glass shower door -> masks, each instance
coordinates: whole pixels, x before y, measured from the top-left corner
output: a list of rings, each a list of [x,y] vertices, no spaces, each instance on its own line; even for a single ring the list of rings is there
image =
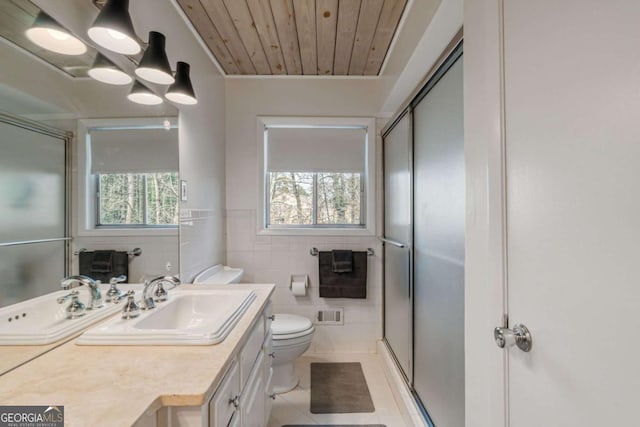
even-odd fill
[[[435,426],[450,427],[463,427],[465,418],[464,393],[464,319],[465,175],[463,126],[463,62],[460,54],[449,60],[450,66],[413,109],[414,133],[413,170],[414,186],[414,315],[414,388]]]
[[[412,377],[412,314],[411,291],[411,258],[410,247],[412,230],[411,225],[411,173],[410,169],[411,125],[411,112],[407,113],[384,138],[384,184],[385,188],[384,253],[384,315],[385,339],[409,383]]]
[[[67,143],[66,136],[0,114],[0,212],[0,307],[15,303],[59,289],[59,281],[67,272],[67,197],[66,157]]]

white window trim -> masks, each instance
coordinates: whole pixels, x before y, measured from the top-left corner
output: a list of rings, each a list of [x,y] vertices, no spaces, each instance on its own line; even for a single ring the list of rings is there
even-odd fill
[[[76,228],[77,236],[107,236],[111,237],[122,236],[179,236],[179,226],[172,228],[134,228],[118,227],[96,228],[96,216],[95,193],[97,186],[96,177],[92,176],[88,167],[90,163],[90,147],[89,130],[98,127],[130,127],[163,126],[164,120],[168,119],[172,126],[177,126],[178,121],[177,117],[163,118],[136,118],[114,119],[87,119],[78,121],[77,144],[77,166],[76,185],[78,189],[75,209],[77,221]]]
[[[256,135],[258,158],[258,187],[257,231],[257,235],[310,236],[376,236],[376,230],[376,131],[375,118],[359,117],[291,117],[257,116]],[[365,226],[360,228],[342,227],[331,228],[327,227],[266,228],[266,221],[266,172],[265,127],[272,126],[296,127],[339,126],[361,126],[366,128],[366,156],[364,177],[365,189],[365,201],[366,211],[364,219]]]

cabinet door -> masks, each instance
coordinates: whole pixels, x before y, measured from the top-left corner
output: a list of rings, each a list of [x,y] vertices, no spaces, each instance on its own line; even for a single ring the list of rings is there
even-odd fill
[[[228,427],[240,427],[241,425],[241,418],[239,413],[237,411],[230,422]]]
[[[239,403],[240,387],[240,382],[238,364],[234,362],[232,366],[228,371],[223,381],[209,403],[209,427],[227,427]]]
[[[254,326],[245,344],[240,353],[239,360],[240,362],[241,388],[245,388],[246,384],[257,357],[262,348],[265,336],[264,323],[261,317]]]
[[[265,396],[265,414],[264,419],[268,421],[272,409],[273,401],[275,397],[273,385],[273,368],[269,368],[266,372],[266,377],[265,392],[264,390]]]
[[[273,352],[273,343],[272,334],[270,330],[263,344],[263,350],[265,355],[264,362],[265,372],[268,373],[272,365],[275,355]]]
[[[263,360],[265,353],[261,352],[254,366],[254,368],[243,391],[241,401],[242,427],[262,427],[266,424],[265,413],[265,399],[264,388],[265,382]]]

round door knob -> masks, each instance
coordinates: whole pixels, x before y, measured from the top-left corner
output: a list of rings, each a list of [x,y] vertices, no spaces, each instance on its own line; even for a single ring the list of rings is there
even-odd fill
[[[529,352],[532,347],[532,340],[531,333],[525,325],[517,324],[512,329],[504,327],[496,327],[494,330],[494,339],[498,347],[502,348],[514,346],[514,345],[524,352]]]

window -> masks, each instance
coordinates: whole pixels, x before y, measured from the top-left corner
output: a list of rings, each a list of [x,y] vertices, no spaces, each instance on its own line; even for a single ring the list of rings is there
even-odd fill
[[[97,174],[97,226],[129,225],[148,226],[165,226],[178,224],[179,209],[178,198],[178,173],[174,172],[167,173],[105,174]]]
[[[87,152],[87,229],[140,228],[176,228],[179,221],[178,136],[176,127],[166,129],[161,125],[132,125],[115,127],[88,127]]]
[[[363,223],[361,203],[363,199],[361,194],[363,174],[357,173],[335,173],[329,172],[319,173],[277,172],[269,172],[269,226],[287,225],[344,226],[356,226],[361,227]]]
[[[374,183],[375,141],[372,119],[322,118],[258,118],[258,136],[263,160],[260,175],[262,188],[259,232],[263,234],[326,234],[343,235],[374,234],[374,186],[367,183]]]

